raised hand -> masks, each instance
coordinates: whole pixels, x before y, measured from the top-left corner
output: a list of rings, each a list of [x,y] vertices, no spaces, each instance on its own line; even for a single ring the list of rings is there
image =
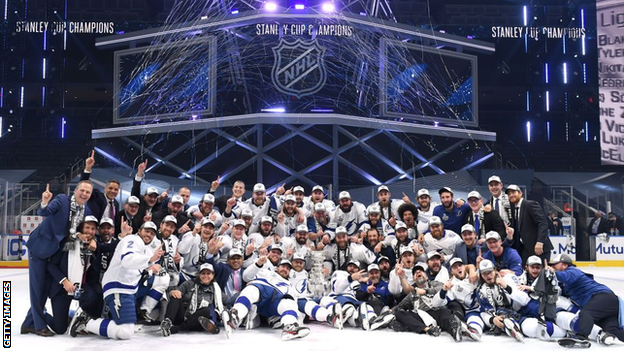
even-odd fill
[[[216,179],[211,183],[211,192],[212,192],[216,191],[220,184],[220,175],[218,175]]]
[[[266,255],[261,255],[257,261],[256,260],[256,264],[259,266],[262,266],[267,262],[268,256]]]
[[[160,257],[164,254],[163,248],[159,246],[154,252],[154,253],[149,262],[154,262],[159,261],[157,260],[161,258]]]
[[[402,194],[403,195],[402,200],[406,203],[411,203],[411,201],[408,195],[406,195],[403,191]]]
[[[388,221],[388,224],[392,227],[394,227],[396,224],[396,219],[394,214],[393,213]]]
[[[190,218],[187,222],[178,229],[178,233],[186,233],[190,231],[192,231],[191,230],[189,225],[191,221]]]
[[[255,243],[252,239],[251,242],[247,245],[245,250],[246,256],[249,256],[254,252],[255,248]]]
[[[284,183],[279,187],[277,188],[276,193],[278,195],[283,195],[285,192],[285,183]]]
[[[234,197],[232,197],[227,200],[227,206],[230,210],[231,209],[235,206],[237,201],[236,200]]]
[[[49,202],[52,199],[53,195],[50,191],[49,182],[48,184],[47,182],[46,189],[42,194],[42,199],[41,204],[42,206],[46,206]]]
[[[146,169],[148,164],[148,160],[147,159],[143,162],[139,163],[138,167],[137,168],[137,176],[142,177],[144,176],[144,173]]]
[[[91,172],[93,165],[94,167],[95,161],[94,155],[94,151],[93,149],[89,157],[85,159],[85,171],[90,172]]]
[[[454,285],[451,278],[446,282],[445,282],[442,288],[445,291],[449,291]]]

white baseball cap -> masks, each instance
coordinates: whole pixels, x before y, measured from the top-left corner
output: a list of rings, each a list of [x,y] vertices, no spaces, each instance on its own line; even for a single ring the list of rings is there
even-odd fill
[[[418,190],[417,197],[419,197],[425,195],[430,197],[430,193],[429,193],[428,189],[423,189],[425,188]]]
[[[306,232],[306,234],[309,230],[307,226],[308,225],[302,224],[300,225],[298,225],[296,229],[296,232]]]
[[[202,227],[203,226],[207,224],[212,224],[213,228],[214,227],[216,226],[214,222],[215,221],[213,221],[208,217],[204,217],[201,222]]]
[[[283,253],[284,252],[284,248],[283,247],[280,243],[277,243],[269,247],[269,251],[274,250],[279,250]]]
[[[114,227],[114,224],[113,219],[107,217],[103,217],[100,222],[99,224],[100,226],[106,223]]]
[[[234,248],[230,250],[228,254],[228,258],[233,258],[231,257],[238,256],[243,257],[242,252],[241,250],[237,248]]]
[[[347,229],[343,226],[338,226],[335,231],[335,233],[336,235],[341,234],[348,234],[348,233]]]
[[[266,192],[266,189],[263,183],[256,183],[253,188],[253,192]]]
[[[469,224],[464,224],[461,228],[461,233],[463,233],[465,231],[475,232],[475,230],[474,226],[468,223]]]
[[[323,187],[319,185],[316,185],[312,188],[312,192],[317,191],[319,191],[324,192]]]
[[[184,203],[183,198],[179,195],[173,195],[171,199],[171,203],[178,203],[182,204]]]
[[[343,191],[339,193],[339,200],[346,199],[351,199],[350,193],[347,191]]]
[[[322,203],[316,203],[314,206],[314,212],[325,212],[326,210],[326,208],[324,204]]]
[[[145,195],[155,194],[159,194],[159,191],[154,187],[148,187],[146,190]]]
[[[126,203],[127,204],[140,204],[140,200],[135,196],[131,196],[127,198]]]
[[[479,272],[482,273],[493,271],[495,268],[493,264],[490,260],[486,259],[484,259],[480,262],[479,267]]]
[[[203,270],[209,270],[214,273],[215,272],[214,269],[213,265],[209,263],[205,263],[200,266],[199,270],[200,274]]]
[[[300,192],[305,193],[304,188],[301,186],[297,186],[293,188],[293,193]]]
[[[292,265],[290,261],[286,259],[282,259],[279,263],[278,265],[285,265],[283,264],[289,265],[292,269]]]
[[[245,224],[244,220],[240,219],[233,219],[235,220],[231,221],[232,223],[232,227],[235,227],[240,225],[241,226],[245,226]]]
[[[438,191],[439,195],[440,195],[445,192],[449,192],[449,193],[453,194],[453,192],[450,187],[443,187]]]
[[[141,229],[149,229],[155,231],[153,232],[157,232],[157,228],[154,222],[150,221],[149,221],[142,223]]]
[[[402,228],[407,230],[407,226],[404,222],[400,221],[397,221],[395,225],[395,231],[397,231]]]
[[[442,223],[442,221],[440,217],[436,216],[431,216],[428,222],[429,227],[430,226],[435,225],[441,225]]]
[[[533,255],[529,257],[528,257],[527,261],[527,265],[529,266],[536,265],[543,265],[542,261],[541,260],[538,256],[534,255]]]
[[[284,202],[293,201],[291,202],[296,202],[296,197],[294,195],[290,194],[284,197]]]
[[[273,221],[272,217],[268,216],[262,216],[261,221],[260,219],[260,223],[263,223],[268,222],[273,223]]]
[[[294,253],[292,258],[291,261],[300,260],[301,260],[305,261],[305,257],[302,253],[298,252]]]
[[[359,270],[360,266],[360,263],[357,261],[352,259],[348,262],[347,266],[348,265],[352,264],[357,266]]]
[[[456,263],[460,263],[463,264],[463,260],[462,259],[458,257],[454,257],[454,258],[450,260],[449,265],[449,267],[454,267],[452,266]]]
[[[176,224],[177,224],[177,220],[176,217],[175,217],[171,215],[167,215],[167,217],[166,215],[162,221],[163,223],[168,222],[172,222]]]
[[[479,192],[477,191],[472,191],[468,193],[467,199],[474,198],[482,199],[482,198]]]
[[[214,195],[210,194],[205,194],[203,197],[202,201],[208,203],[213,203],[215,202],[215,198]]]
[[[436,256],[439,256],[437,257],[442,258],[442,256],[439,252],[432,250],[427,253],[427,260],[431,259]]]
[[[421,270],[424,272],[426,272],[428,267],[426,263],[422,262],[417,262],[412,269],[412,274],[414,274],[416,270],[420,269]]]
[[[388,191],[389,193],[389,189],[386,185],[382,185],[378,187],[378,191],[377,191],[378,193],[382,191]]]
[[[414,253],[413,249],[409,246],[402,246],[400,249],[400,255],[404,255],[403,254],[408,252],[414,254]]]
[[[369,272],[373,270],[377,270],[380,271],[379,266],[376,264],[371,264],[367,267],[367,271]]]
[[[502,183],[501,178],[499,176],[493,175],[488,178],[488,184],[492,182],[497,182]]]
[[[511,185],[507,186],[505,193],[508,193],[510,191],[521,191],[520,187],[514,184],[509,184]]]
[[[96,225],[97,226],[99,222],[97,218],[96,217],[92,215],[87,215],[89,216],[85,216],[83,222],[94,222]]]
[[[247,208],[246,208],[242,210],[241,214],[241,218],[248,217],[253,217],[253,213],[251,209]]]
[[[494,231],[490,231],[486,233],[485,237],[486,241],[492,239],[501,240],[501,238],[498,232]]]
[[[368,213],[371,214],[375,213],[376,214],[380,214],[381,212],[381,210],[379,206],[375,204],[373,205],[371,205],[368,209]]]

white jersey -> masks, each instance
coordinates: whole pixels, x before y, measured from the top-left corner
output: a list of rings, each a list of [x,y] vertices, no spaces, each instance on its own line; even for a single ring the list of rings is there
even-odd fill
[[[342,268],[346,268],[346,264],[352,259],[360,263],[370,264],[374,262],[376,258],[375,254],[371,251],[367,249],[364,245],[355,243],[349,243],[345,249],[338,249],[337,244],[331,244],[324,247],[322,251],[325,257],[325,262],[331,262],[331,264],[325,266],[334,270],[339,270]]]
[[[215,225],[215,232],[220,228],[224,221],[223,217],[219,211],[215,208],[213,208],[208,215],[203,217],[214,218],[213,221]],[[199,210],[199,205],[194,205],[189,207],[189,208],[186,212],[187,217],[189,218],[194,225],[202,222],[198,220],[193,214]],[[195,226],[189,226],[192,228]]]
[[[398,212],[398,208],[405,202],[401,199],[390,199],[390,206],[386,207],[382,206],[379,201],[373,203],[367,207],[367,212],[366,212],[368,215],[370,207],[374,205],[378,205],[380,207],[381,211],[381,217],[386,220],[390,219],[393,214],[398,221],[400,218]]]
[[[332,222],[328,226],[328,232],[332,240],[334,239],[335,235],[335,229],[340,226],[344,226],[346,228],[348,236],[351,236],[355,234],[361,223],[367,220],[366,213],[366,209],[364,205],[358,202],[352,201],[352,206],[350,211],[346,213],[339,207],[336,208],[334,212]]]
[[[444,229],[443,236],[439,239],[434,238],[431,233],[424,234],[424,241],[422,244],[425,251],[427,253],[431,251],[435,251],[439,253],[444,256],[444,263],[447,264],[453,257],[455,250],[456,246],[463,242],[462,238],[457,234],[453,231]]]
[[[306,196],[303,201],[304,203],[304,207],[309,214],[313,216],[314,210],[314,205],[315,205],[312,201],[310,197]],[[321,202],[325,207],[327,213],[333,213],[335,210],[336,206],[334,202],[330,200],[324,198]]]
[[[293,297],[296,299],[302,298],[306,298],[311,297],[311,295],[308,289],[308,282],[309,276],[307,271],[303,270],[300,272],[294,271],[296,270],[291,270],[290,275],[290,281],[291,285],[296,293]]]
[[[143,270],[149,266],[149,261],[153,254],[151,250],[148,250],[143,241],[138,235],[126,235],[118,244],[111,260],[102,280],[103,292],[104,297],[115,293],[126,294],[136,294]]]
[[[243,274],[243,279],[245,282],[249,282],[253,280],[260,271],[269,271],[274,272],[276,269],[276,265],[275,265],[268,259],[262,267],[258,267],[258,266],[255,262],[246,268]]]
[[[383,243],[387,246],[391,245],[393,239],[395,234],[394,229],[385,218],[381,218],[375,227],[378,230],[379,234],[383,236]],[[360,232],[365,233],[370,229],[372,225],[370,220],[366,220],[361,224],[360,228]]]
[[[252,284],[256,284],[263,285],[270,287],[280,292],[285,295],[296,296],[296,292],[292,287],[289,281],[285,279],[275,272],[270,270],[259,270],[256,275],[254,279],[249,282],[248,285]],[[245,275],[247,272],[245,270]]]
[[[396,271],[392,269],[389,276],[388,289],[389,292],[394,295],[399,295],[403,292],[403,288],[401,284],[401,279],[397,276]],[[404,268],[403,269],[405,273],[405,277],[409,285],[413,285],[413,277],[412,268]]]
[[[192,231],[188,233],[184,234],[178,245],[178,252],[183,257],[182,264],[183,264],[181,269],[183,273],[191,277],[195,277],[198,272],[199,266],[205,262],[208,251],[208,243],[202,242],[200,234],[193,235]]]
[[[332,273],[330,281],[331,287],[331,291],[330,296],[347,296],[356,299],[355,295],[361,286],[359,282],[355,281],[349,282],[349,277],[350,275],[347,271],[339,270]]]
[[[241,239],[236,239],[229,235],[222,235],[218,236],[224,245],[219,251],[219,257],[218,262],[226,262],[230,250],[235,249],[240,249],[244,256],[248,239],[246,234],[243,234]]]
[[[461,280],[455,277],[452,278],[453,287],[446,292],[445,299],[441,298],[440,293],[436,294],[433,299],[433,307],[441,307],[452,301],[456,301],[463,305],[466,311],[477,310],[479,306],[476,298],[474,292],[477,287],[477,285],[470,282],[470,281],[467,275],[463,280]]]
[[[259,231],[259,225],[262,217],[269,215],[270,209],[271,198],[266,196],[264,203],[259,206],[254,203],[253,198],[248,199],[240,204],[233,212],[237,218],[241,218],[241,214],[244,209],[250,209],[253,215],[252,223],[248,229],[247,233],[253,233]]]
[[[285,214],[284,217],[283,222],[278,221],[275,227],[275,233],[283,238],[290,237],[294,236],[297,226],[301,224],[305,224],[307,222],[299,223],[297,218],[299,217],[298,212],[295,212],[293,216],[289,216]]]
[[[428,225],[429,220],[433,214],[433,209],[439,204],[436,202],[430,202],[429,210],[425,212],[426,211],[422,211],[419,207],[418,211],[418,215],[417,218],[418,222],[417,225],[418,233],[421,234],[426,232],[429,228],[429,223]]]

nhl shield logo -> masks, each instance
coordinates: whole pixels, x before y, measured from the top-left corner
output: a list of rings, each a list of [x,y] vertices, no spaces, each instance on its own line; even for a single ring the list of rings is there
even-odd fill
[[[272,79],[273,83],[278,90],[284,94],[293,95],[299,98],[305,96],[314,94],[320,90],[325,84],[327,76],[324,58],[326,48],[319,45],[317,41],[308,42],[298,39],[294,42],[288,42],[282,39],[278,45],[272,48],[275,58],[272,73]]]

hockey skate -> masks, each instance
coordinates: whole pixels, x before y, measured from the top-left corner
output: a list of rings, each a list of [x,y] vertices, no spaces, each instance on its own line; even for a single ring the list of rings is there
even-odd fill
[[[171,321],[169,318],[165,318],[161,323],[160,325],[160,329],[164,337],[167,337],[171,335],[172,322]]]
[[[614,335],[605,331],[606,330],[601,330],[598,334],[596,338],[596,341],[600,344],[607,345],[605,346],[616,345],[622,345],[622,342]]]
[[[453,338],[455,342],[459,342],[463,341],[461,321],[458,316],[454,315],[453,315],[450,320],[449,322],[450,326],[450,333]]]
[[[391,322],[395,320],[395,315],[390,312],[392,311],[387,311],[382,313],[371,321],[370,330],[376,330],[388,326]]]
[[[583,338],[580,338],[573,335],[569,335],[568,337],[562,338],[557,341],[559,345],[568,348],[587,348],[591,347],[591,343],[587,339]]]
[[[347,304],[344,306],[342,306],[342,315],[343,325],[349,321],[356,311],[354,306],[351,304]]]
[[[257,307],[256,305],[252,305],[245,319],[245,328],[246,330],[250,330],[256,328],[260,326],[260,320],[257,314]]]
[[[273,329],[282,329],[283,325],[281,321],[281,316],[272,316],[267,319],[269,326]]]
[[[286,340],[284,341],[300,338],[302,338],[310,334],[310,329],[306,327],[301,327],[296,324],[289,324],[284,327],[282,331],[282,340]]]
[[[75,315],[73,322],[72,320],[73,325],[71,327],[70,331],[70,335],[71,337],[75,337],[86,330],[86,326],[88,322],[91,318],[84,311],[80,311],[80,313]]]
[[[362,303],[359,307],[359,312],[358,319],[361,325],[362,329],[366,331],[370,331],[370,323],[368,310],[368,306],[366,303]]]
[[[198,321],[204,330],[205,330],[211,334],[217,334],[221,331],[220,330],[212,320],[203,316],[198,316]]]
[[[427,331],[425,332],[429,335],[435,337],[439,337],[441,333],[441,330],[439,326],[437,326],[431,325]]]
[[[75,312],[68,327],[68,331],[72,331],[71,330],[76,322],[77,321],[77,317],[83,313],[82,309],[79,306],[75,311]]]
[[[481,336],[478,331],[478,330],[473,327],[468,325],[465,321],[461,321],[461,325],[462,331],[464,335],[469,337],[471,340],[476,341],[480,341],[481,337]]]
[[[508,335],[518,341],[524,343],[524,337],[518,324],[518,323],[513,320],[509,318],[504,318],[503,322],[504,326],[504,330],[507,334]]]
[[[234,308],[230,310],[224,310],[221,316],[226,334],[227,338],[230,338],[231,335],[235,329],[237,329],[240,324],[240,320],[238,316],[237,312]]]
[[[343,324],[344,324],[342,307],[340,304],[336,303],[337,304],[332,305],[332,312],[328,317],[328,323],[337,328],[341,330],[343,329]]]

